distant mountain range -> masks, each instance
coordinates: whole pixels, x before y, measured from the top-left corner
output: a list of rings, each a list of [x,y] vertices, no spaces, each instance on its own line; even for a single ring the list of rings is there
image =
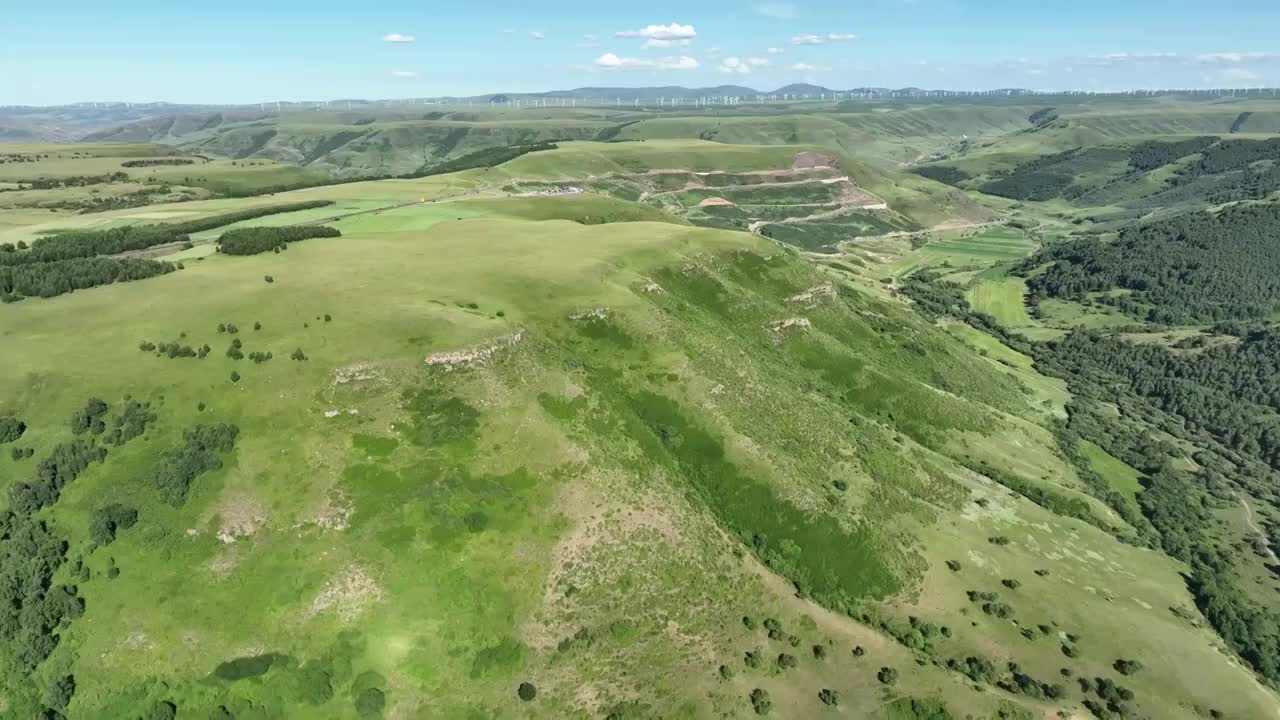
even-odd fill
[[[650,105],[774,101],[832,99],[869,100],[876,101],[950,99],[978,97],[1028,97],[1047,98],[1055,96],[1122,95],[1263,96],[1272,97],[1280,93],[1275,89],[1134,90],[1122,93],[1094,93],[1090,91],[1047,92],[1018,88],[973,91],[908,88],[862,87],[843,89],[800,83],[764,91],[741,85],[726,85],[692,88],[680,86],[626,87],[588,87],[532,93],[498,93],[469,96],[427,97],[393,99],[337,99],[321,101],[275,101],[239,104],[178,104],[170,103],[88,102],[48,107],[0,106],[0,143],[73,141],[128,124],[152,121],[161,122],[187,115],[227,114],[218,121],[256,115],[318,110],[358,112],[409,107],[508,104],[529,104]]]

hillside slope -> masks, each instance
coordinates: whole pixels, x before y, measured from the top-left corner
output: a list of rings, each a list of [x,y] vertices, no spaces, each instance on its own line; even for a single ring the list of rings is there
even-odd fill
[[[67,541],[64,556],[46,566],[48,585],[83,601],[83,613],[3,641],[10,651],[55,634],[58,642],[3,654],[5,711],[31,717],[68,674],[75,679],[68,717],[120,718],[168,704],[189,717],[750,717],[767,700],[780,716],[917,717],[931,707],[955,716],[1026,718],[1081,713],[1087,693],[1065,675],[1111,678],[1147,717],[1267,717],[1277,704],[1202,628],[1174,561],[1120,542],[1132,529],[1085,493],[1044,425],[1054,413],[1038,384],[960,343],[951,332],[760,237],[660,223],[593,224],[576,198],[516,198],[479,204],[412,204],[334,221],[343,234],[252,257],[210,256],[164,276],[0,307],[6,341],[0,345],[0,414],[22,418],[34,460],[0,458],[6,488],[33,481],[36,464],[65,442],[108,451],[75,470],[46,508],[6,516],[6,527]],[[454,181],[369,182],[283,194],[273,200],[411,197]],[[216,345],[205,358],[166,357],[140,342]],[[1131,657],[1146,669],[1123,677],[1112,666]],[[234,359],[238,348],[275,359]],[[547,220],[518,219],[532,205]]]

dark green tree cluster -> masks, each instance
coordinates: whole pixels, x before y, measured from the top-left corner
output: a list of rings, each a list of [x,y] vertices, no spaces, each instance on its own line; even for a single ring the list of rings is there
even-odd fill
[[[235,425],[227,424],[205,425],[201,424],[184,433],[184,444],[163,453],[153,472],[153,481],[162,499],[174,507],[179,507],[185,503],[192,484],[199,475],[222,468],[222,461],[219,454],[229,452],[233,449],[239,430]]]
[[[1204,152],[1200,161],[1184,171],[1184,175],[1193,176],[1219,174],[1232,171],[1242,170],[1251,165],[1263,161],[1280,161],[1280,138],[1270,138],[1263,140],[1239,139],[1227,139],[1209,148]]]
[[[119,282],[147,279],[180,268],[170,263],[136,258],[102,257],[164,244],[189,242],[189,234],[272,214],[297,211],[330,205],[333,201],[310,201],[254,208],[180,223],[128,226],[101,230],[71,231],[36,240],[28,250],[0,251],[0,301],[11,302],[27,297],[51,297],[82,289]]]
[[[97,509],[93,512],[89,528],[91,540],[102,547],[108,545],[114,541],[119,530],[128,529],[136,523],[138,516],[137,509],[117,503],[112,503]]]
[[[1141,172],[1154,170],[1201,151],[1217,142],[1219,138],[1212,136],[1202,136],[1176,141],[1150,141],[1139,143],[1131,148],[1129,163],[1134,170]]]
[[[1044,201],[1068,195],[1068,191],[1074,187],[1074,177],[1065,173],[1043,172],[1020,172],[1013,175],[996,179],[983,184],[979,189],[983,193],[1020,201]]]
[[[149,341],[145,341],[139,344],[139,349],[144,352],[155,352],[158,357],[166,357],[170,359],[175,359],[197,357],[203,357],[198,350],[188,345],[180,343],[176,341],[170,342],[162,342],[158,344]]]
[[[103,441],[116,446],[121,446],[133,439],[144,434],[149,424],[155,421],[157,416],[150,409],[150,403],[144,403],[129,399],[121,412],[111,418],[109,430],[105,436]]]
[[[24,422],[16,417],[8,416],[0,417],[0,444],[4,444],[13,442],[21,438],[25,432],[26,426]]]
[[[916,168],[912,172],[923,177],[952,186],[958,186],[972,177],[968,174],[956,167],[940,165],[928,165]]]
[[[70,231],[35,240],[27,252],[0,254],[0,264],[9,265],[30,264],[117,254],[128,251],[139,250],[159,245],[189,241],[188,235],[273,214],[301,211],[331,205],[333,201],[308,201],[259,207],[176,223],[125,226],[100,230]]]
[[[1075,332],[1050,346],[1037,362],[1054,375],[1073,378],[1090,395],[1101,397],[1115,389],[1117,383],[1133,395],[1182,420],[1181,430],[1194,440],[1204,435],[1245,456],[1280,470],[1280,329],[1264,329],[1251,334],[1235,343],[1223,343],[1194,354],[1179,353],[1157,345],[1138,344],[1094,332]]]
[[[128,160],[121,163],[121,167],[132,168],[139,168],[165,166],[174,166],[191,165],[195,163],[194,159],[186,158],[153,158],[151,159],[144,159]]]
[[[754,711],[757,715],[766,715],[770,713],[772,709],[772,703],[768,692],[760,688],[752,689],[749,699]]]
[[[412,178],[457,172],[464,170],[494,167],[529,153],[557,149],[559,145],[549,142],[531,144],[500,146],[486,148],[440,163],[427,167],[403,177]]]
[[[0,514],[0,639],[6,642],[12,662],[19,673],[28,674],[56,648],[63,622],[82,615],[83,604],[74,587],[53,583],[53,578],[66,559],[67,544],[52,533],[43,521],[32,518],[29,513],[6,511]]]
[[[82,187],[128,181],[129,177],[126,173],[118,171],[95,176],[70,176],[55,178],[40,178],[23,181],[27,184],[29,190],[45,190],[69,187]]]
[[[104,461],[107,451],[91,440],[79,438],[55,447],[48,457],[43,458],[37,465],[34,478],[26,482],[17,482],[10,486],[9,506],[12,511],[21,515],[28,515],[53,504],[57,501],[63,488],[72,481],[92,463]]]
[[[104,418],[108,411],[108,405],[100,399],[92,398],[87,401],[85,406],[74,414],[71,420],[70,425],[73,434],[80,435],[90,431],[94,434],[102,434],[106,428]]]
[[[1028,304],[1034,307],[1044,298],[1084,300],[1092,293],[1121,289],[1130,293],[1108,299],[1124,312],[1155,323],[1177,325],[1268,317],[1280,307],[1280,253],[1275,252],[1275,238],[1280,231],[1280,202],[1260,205],[1233,206],[1219,212],[1189,212],[1168,219],[1132,225],[1122,230],[1117,241],[1107,242],[1094,238],[1052,246],[1022,263],[1017,272],[1028,275]],[[1048,263],[1045,272],[1032,275],[1033,271]]]
[[[339,229],[324,225],[291,225],[274,227],[251,227],[229,230],[220,237],[218,243],[219,251],[225,254],[243,256],[259,254],[287,248],[289,243],[314,238],[326,238],[341,237]]]
[[[178,268],[172,263],[135,258],[90,257],[5,266],[0,262],[0,302],[14,302],[27,297],[49,298],[79,290],[115,283],[146,279],[174,271]]]

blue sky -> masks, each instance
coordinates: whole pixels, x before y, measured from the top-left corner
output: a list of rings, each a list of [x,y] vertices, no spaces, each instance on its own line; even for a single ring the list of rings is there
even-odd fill
[[[14,2],[0,12],[0,104],[58,104],[91,100],[198,102],[414,97],[551,90],[583,86],[706,85],[732,83],[765,89],[803,80],[841,89],[863,85],[977,89],[1000,87],[1105,89],[1280,85],[1280,3],[1275,0],[1078,0],[1068,2],[985,0],[720,0],[595,3],[543,1],[434,2],[391,0],[368,2],[230,0],[202,3],[146,0],[66,2]]]

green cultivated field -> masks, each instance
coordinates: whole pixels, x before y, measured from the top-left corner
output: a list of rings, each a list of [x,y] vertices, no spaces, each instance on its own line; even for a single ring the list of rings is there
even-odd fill
[[[1025,281],[1020,278],[1005,277],[997,279],[981,279],[966,292],[969,303],[975,312],[984,313],[996,319],[1001,325],[1011,328],[1023,327],[1032,324],[1024,306]]]

